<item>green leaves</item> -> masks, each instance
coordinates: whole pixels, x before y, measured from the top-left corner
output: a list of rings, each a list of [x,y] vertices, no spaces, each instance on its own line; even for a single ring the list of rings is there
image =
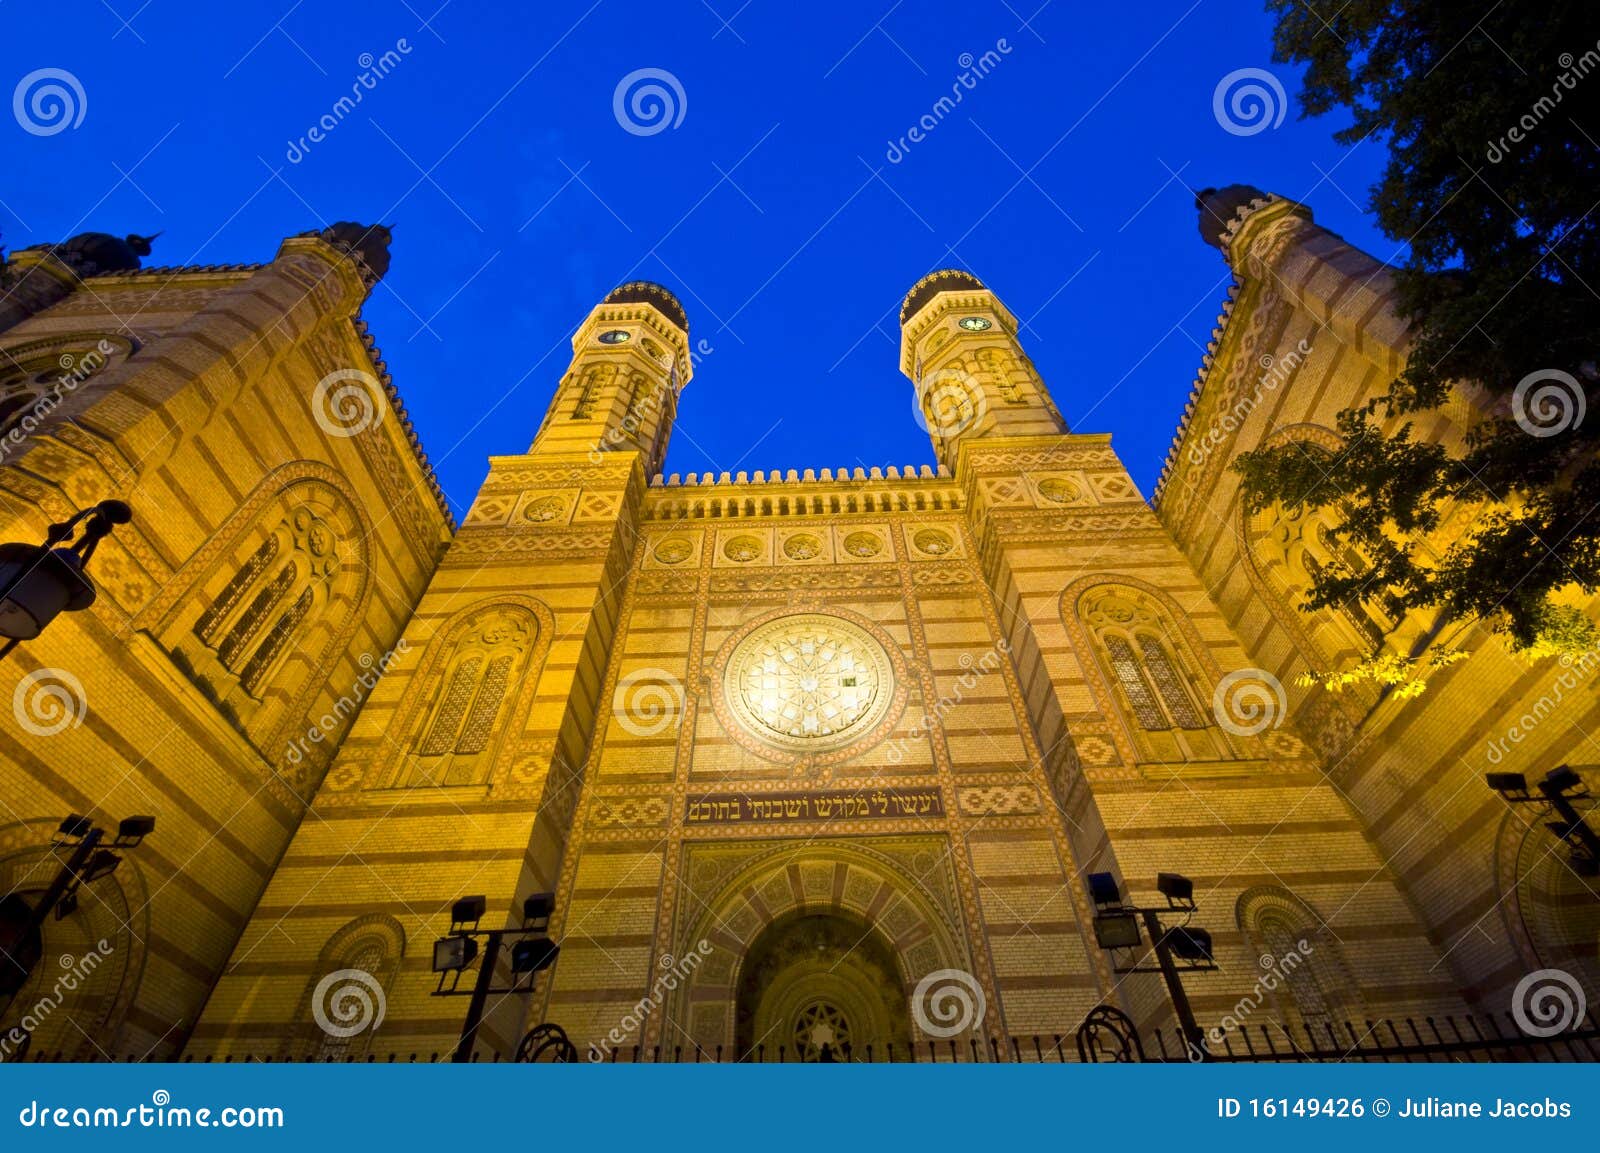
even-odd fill
[[[1571,652],[1595,645],[1595,627],[1570,600],[1600,584],[1600,472],[1594,459],[1600,419],[1583,420],[1590,398],[1600,392],[1600,24],[1589,1],[1555,0],[1532,19],[1514,5],[1446,0],[1268,0],[1276,16],[1275,57],[1306,66],[1301,106],[1308,117],[1345,109],[1354,123],[1336,136],[1347,144],[1374,137],[1390,146],[1390,159],[1369,200],[1381,228],[1409,252],[1395,276],[1398,310],[1413,328],[1406,369],[1384,392],[1339,415],[1343,449],[1331,455],[1296,444],[1242,453],[1235,464],[1252,511],[1274,503],[1338,510],[1332,533],[1371,565],[1331,566],[1317,573],[1306,607],[1330,607],[1378,594],[1406,609],[1430,607],[1489,624],[1524,654]],[[1417,427],[1438,428],[1436,411],[1448,403],[1456,420],[1469,413],[1466,437],[1451,446],[1418,439]],[[1564,398],[1547,391],[1555,374],[1574,382]]]

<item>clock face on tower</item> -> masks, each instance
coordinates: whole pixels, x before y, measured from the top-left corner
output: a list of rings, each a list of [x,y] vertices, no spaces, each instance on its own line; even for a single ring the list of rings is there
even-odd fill
[[[987,318],[976,316],[968,316],[960,319],[958,323],[961,328],[970,331],[982,331],[991,328],[991,323]]]
[[[823,614],[800,614],[774,619],[739,642],[729,661],[724,681],[725,699],[738,723],[760,740],[780,747],[804,751],[824,751],[855,741],[882,720],[893,696],[893,670],[886,652],[874,637],[848,620]]]
[[[598,335],[599,342],[610,345],[617,345],[625,343],[630,339],[630,334],[624,330],[609,330]]]

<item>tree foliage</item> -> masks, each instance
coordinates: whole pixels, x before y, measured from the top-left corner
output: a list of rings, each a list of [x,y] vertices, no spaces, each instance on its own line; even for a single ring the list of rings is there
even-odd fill
[[[1401,608],[1443,608],[1456,622],[1482,621],[1507,635],[1512,648],[1534,655],[1592,647],[1597,630],[1572,602],[1600,586],[1600,464],[1595,460],[1600,413],[1584,416],[1600,384],[1600,13],[1593,0],[1559,0],[1536,7],[1481,0],[1267,0],[1276,17],[1275,58],[1307,66],[1300,102],[1308,117],[1345,109],[1354,121],[1335,138],[1353,146],[1388,145],[1388,161],[1369,199],[1379,227],[1409,251],[1395,275],[1398,307],[1412,329],[1406,369],[1379,397],[1338,417],[1346,448],[1332,459],[1295,444],[1243,453],[1236,463],[1250,506],[1332,507],[1335,535],[1372,561],[1365,572],[1337,565],[1317,574],[1307,607],[1324,607],[1378,594]],[[1460,448],[1446,449],[1418,432],[1470,381],[1480,414]],[[1439,554],[1420,545],[1451,509],[1467,512],[1471,529]]]

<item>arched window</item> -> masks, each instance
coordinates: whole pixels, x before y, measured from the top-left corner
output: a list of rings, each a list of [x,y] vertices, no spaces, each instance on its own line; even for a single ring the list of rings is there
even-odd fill
[[[41,395],[38,390],[26,384],[18,383],[0,384],[0,437],[8,434],[20,425],[27,413],[37,405]]]
[[[1359,1015],[1360,996],[1336,941],[1310,906],[1282,887],[1262,886],[1242,893],[1237,905],[1237,922],[1252,953],[1263,991],[1269,993],[1282,1025],[1301,1027],[1291,1035],[1298,1044],[1304,1040],[1304,1028],[1309,1027],[1322,1040],[1330,1026],[1342,1032],[1342,1022]]]
[[[1302,607],[1315,580],[1324,572],[1358,576],[1369,571],[1372,566],[1356,547],[1331,532],[1341,518],[1336,507],[1286,509],[1280,502],[1249,516],[1245,530],[1255,563],[1284,601],[1305,620],[1314,643],[1323,651],[1316,656],[1324,660],[1370,655],[1382,647],[1385,639],[1400,623],[1405,613],[1389,590],[1375,586],[1335,607],[1307,616]],[[1328,461],[1330,468],[1337,467],[1331,450],[1308,440],[1299,446],[1307,453]]]
[[[385,914],[370,914],[351,920],[335,932],[324,946],[310,976],[296,1016],[301,1043],[297,1052],[291,1044],[284,1056],[325,1062],[355,1059],[364,1053],[386,1014],[388,993],[405,954],[405,932],[397,920]]]
[[[993,386],[994,395],[1003,402],[1009,404],[1025,404],[1026,400],[1022,393],[1020,385],[1013,373],[1014,360],[1001,350],[994,348],[984,348],[975,353],[978,369],[983,378]]]
[[[501,606],[488,611],[470,624],[449,654],[438,683],[444,688],[432,710],[426,715],[417,740],[407,783],[413,786],[476,784],[486,779],[492,755],[505,729],[504,705],[510,687],[522,674],[537,632],[533,621],[524,610]]]
[[[614,365],[601,364],[588,366],[582,370],[576,384],[577,395],[572,415],[573,420],[589,420],[594,418],[595,408],[603,391],[613,382],[618,368]]]
[[[298,629],[317,605],[328,601],[328,586],[341,572],[336,535],[326,520],[307,506],[292,510],[238,567],[195,623],[194,632],[248,696],[259,698],[274,668],[291,646]]]
[[[1191,669],[1173,639],[1176,634],[1163,608],[1143,593],[1119,586],[1098,586],[1086,593],[1080,605],[1081,616],[1096,643],[1099,656],[1143,758],[1160,761],[1221,759],[1232,756],[1224,738],[1215,729],[1200,686],[1201,680]]]
[[[91,377],[104,370],[115,357],[125,354],[129,346],[127,340],[74,336],[39,341],[5,350],[0,355],[0,438],[16,432],[28,435],[50,423],[50,414]]]

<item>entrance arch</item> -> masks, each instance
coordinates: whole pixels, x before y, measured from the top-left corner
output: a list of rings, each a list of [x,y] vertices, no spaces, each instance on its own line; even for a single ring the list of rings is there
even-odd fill
[[[706,841],[686,843],[679,876],[678,908],[682,911],[656,960],[664,968],[672,958],[698,953],[705,958],[668,997],[666,1011],[648,1021],[645,1043],[722,1055],[722,1059],[754,1059],[739,1046],[748,1037],[765,1046],[763,1059],[776,1060],[777,1032],[761,1041],[762,1032],[779,1029],[788,1060],[794,1060],[793,1034],[800,1013],[813,1008],[812,1023],[833,1024],[842,1012],[856,1048],[865,1053],[857,1030],[884,1034],[903,1053],[902,1041],[926,1042],[909,1002],[922,979],[941,970],[958,970],[982,987],[986,1013],[971,1026],[985,1033],[1001,1031],[997,998],[982,956],[974,954],[957,888],[949,839],[937,834],[786,841]],[[851,951],[838,943],[847,929],[858,941],[870,933],[850,971],[797,965],[805,941],[837,958]],[[884,977],[875,1001],[860,991],[873,970]]]
[[[883,1054],[892,1046],[903,1052],[909,1048],[911,1033],[907,1010],[907,993],[893,949],[872,926],[858,916],[841,911],[819,912],[796,910],[769,924],[751,944],[740,967],[735,993],[735,1039],[737,1052],[748,1059],[820,1060],[825,1046],[833,1057],[841,1057],[843,1052]]]

